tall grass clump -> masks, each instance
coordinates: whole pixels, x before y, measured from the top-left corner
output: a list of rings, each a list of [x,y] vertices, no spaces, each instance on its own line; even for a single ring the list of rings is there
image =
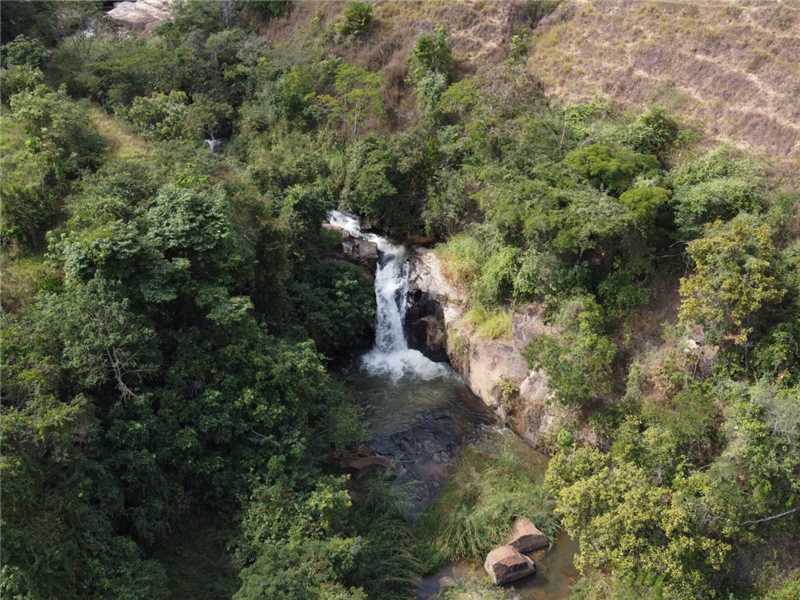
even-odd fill
[[[477,306],[468,311],[465,317],[466,321],[473,327],[478,335],[485,339],[497,339],[510,337],[512,333],[512,324],[511,315],[507,310],[499,309],[488,310],[482,306]]]
[[[471,448],[466,449],[456,472],[439,501],[425,514],[420,525],[423,529],[432,531],[430,541],[434,552],[443,562],[465,559],[483,559],[492,548],[506,540],[515,518],[524,517],[531,519],[547,536],[552,537],[559,527],[552,514],[553,502],[536,479],[534,473],[509,446],[504,446],[497,456],[488,457]]]

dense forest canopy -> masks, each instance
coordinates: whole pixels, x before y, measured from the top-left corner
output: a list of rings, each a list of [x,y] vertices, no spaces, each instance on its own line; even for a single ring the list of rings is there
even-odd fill
[[[705,142],[701,132],[655,106],[627,112],[602,100],[565,107],[547,99],[522,62],[531,25],[550,9],[534,2],[503,63],[472,72],[454,57],[446,24],[417,35],[399,77],[358,58],[360,49],[379,44],[381,31],[370,2],[345,3],[335,20],[311,19],[303,34],[278,42],[263,35],[264,27],[297,9],[290,2],[177,2],[174,16],[146,36],[116,32],[101,26],[102,3],[2,2],[2,183],[2,597],[26,599],[232,597],[238,600],[413,598],[415,579],[449,560],[480,557],[521,510],[536,510],[550,534],[561,527],[578,543],[576,598],[797,598],[800,584],[800,194],[778,183],[768,160]],[[529,480],[509,457],[445,498],[461,509],[408,522],[390,490],[378,479],[354,495],[351,481],[325,457],[364,438],[361,413],[336,368],[372,342],[376,303],[370,279],[360,267],[330,258],[340,238],[320,225],[334,207],[351,211],[394,239],[434,243],[449,276],[469,299],[470,317],[492,337],[507,332],[511,307],[533,302],[543,305],[554,333],[536,337],[525,352],[530,365],[546,372],[555,403],[575,408],[599,435],[592,446],[564,428],[553,441],[545,484]],[[208,573],[187,575],[170,551],[198,523],[210,523],[221,540],[207,545],[225,556]],[[642,315],[668,298],[677,289],[675,315],[645,332]],[[223,152],[210,153],[206,139],[224,139]],[[82,28],[89,17],[99,23],[90,36]],[[478,597],[456,588],[445,597]]]

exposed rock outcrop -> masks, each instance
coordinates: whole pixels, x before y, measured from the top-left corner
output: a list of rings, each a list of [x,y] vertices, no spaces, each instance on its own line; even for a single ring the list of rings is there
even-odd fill
[[[507,544],[519,552],[524,553],[529,553],[549,546],[549,542],[547,538],[529,519],[523,518],[519,518],[514,521],[511,534],[508,539]]]
[[[326,223],[322,227],[328,230],[336,232],[341,237],[341,241],[328,259],[335,262],[346,262],[360,267],[364,275],[370,279],[374,278],[375,269],[378,259],[378,249],[375,243],[355,237],[339,227]]]
[[[172,8],[175,0],[132,0],[119,2],[106,14],[113,21],[136,30],[146,31],[150,30],[160,23],[172,17]]]
[[[551,395],[545,372],[530,369],[523,355],[526,346],[536,336],[555,331],[543,321],[542,306],[533,304],[517,307],[512,316],[512,335],[509,339],[487,340],[478,336],[463,318],[466,311],[465,295],[445,278],[439,260],[434,251],[427,249],[417,249],[412,257],[412,267],[406,319],[410,345],[435,358],[444,350],[451,363],[474,393],[516,432],[534,446],[546,446],[561,426],[578,421],[577,413],[549,401]],[[580,436],[592,442],[591,432],[585,429]]]
[[[536,573],[536,567],[534,561],[530,558],[522,554],[509,545],[505,545],[494,549],[488,554],[484,563],[484,567],[494,583],[498,585],[506,584]]]

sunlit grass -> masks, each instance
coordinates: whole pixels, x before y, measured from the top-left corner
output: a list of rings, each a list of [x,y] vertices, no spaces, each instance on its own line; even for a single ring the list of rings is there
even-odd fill
[[[512,323],[510,311],[499,309],[488,310],[479,306],[471,309],[465,316],[465,320],[474,328],[477,335],[485,339],[498,339],[511,337],[512,331]]]
[[[110,155],[115,158],[122,159],[127,159],[139,157],[146,155],[148,151],[145,141],[139,136],[133,133],[121,122],[116,118],[108,114],[98,107],[94,106],[89,109],[89,115],[98,132],[108,145]]]

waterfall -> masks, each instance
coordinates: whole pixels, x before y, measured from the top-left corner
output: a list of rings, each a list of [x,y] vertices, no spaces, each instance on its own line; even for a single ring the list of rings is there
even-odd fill
[[[396,381],[403,377],[414,377],[428,380],[450,374],[450,369],[444,364],[433,362],[418,351],[409,348],[405,336],[404,325],[410,266],[406,249],[403,245],[395,245],[385,238],[375,234],[363,232],[357,217],[334,209],[328,213],[329,223],[353,236],[376,244],[380,254],[375,275],[375,291],[377,312],[375,342],[373,348],[361,357],[361,365],[370,374],[387,376]]]

